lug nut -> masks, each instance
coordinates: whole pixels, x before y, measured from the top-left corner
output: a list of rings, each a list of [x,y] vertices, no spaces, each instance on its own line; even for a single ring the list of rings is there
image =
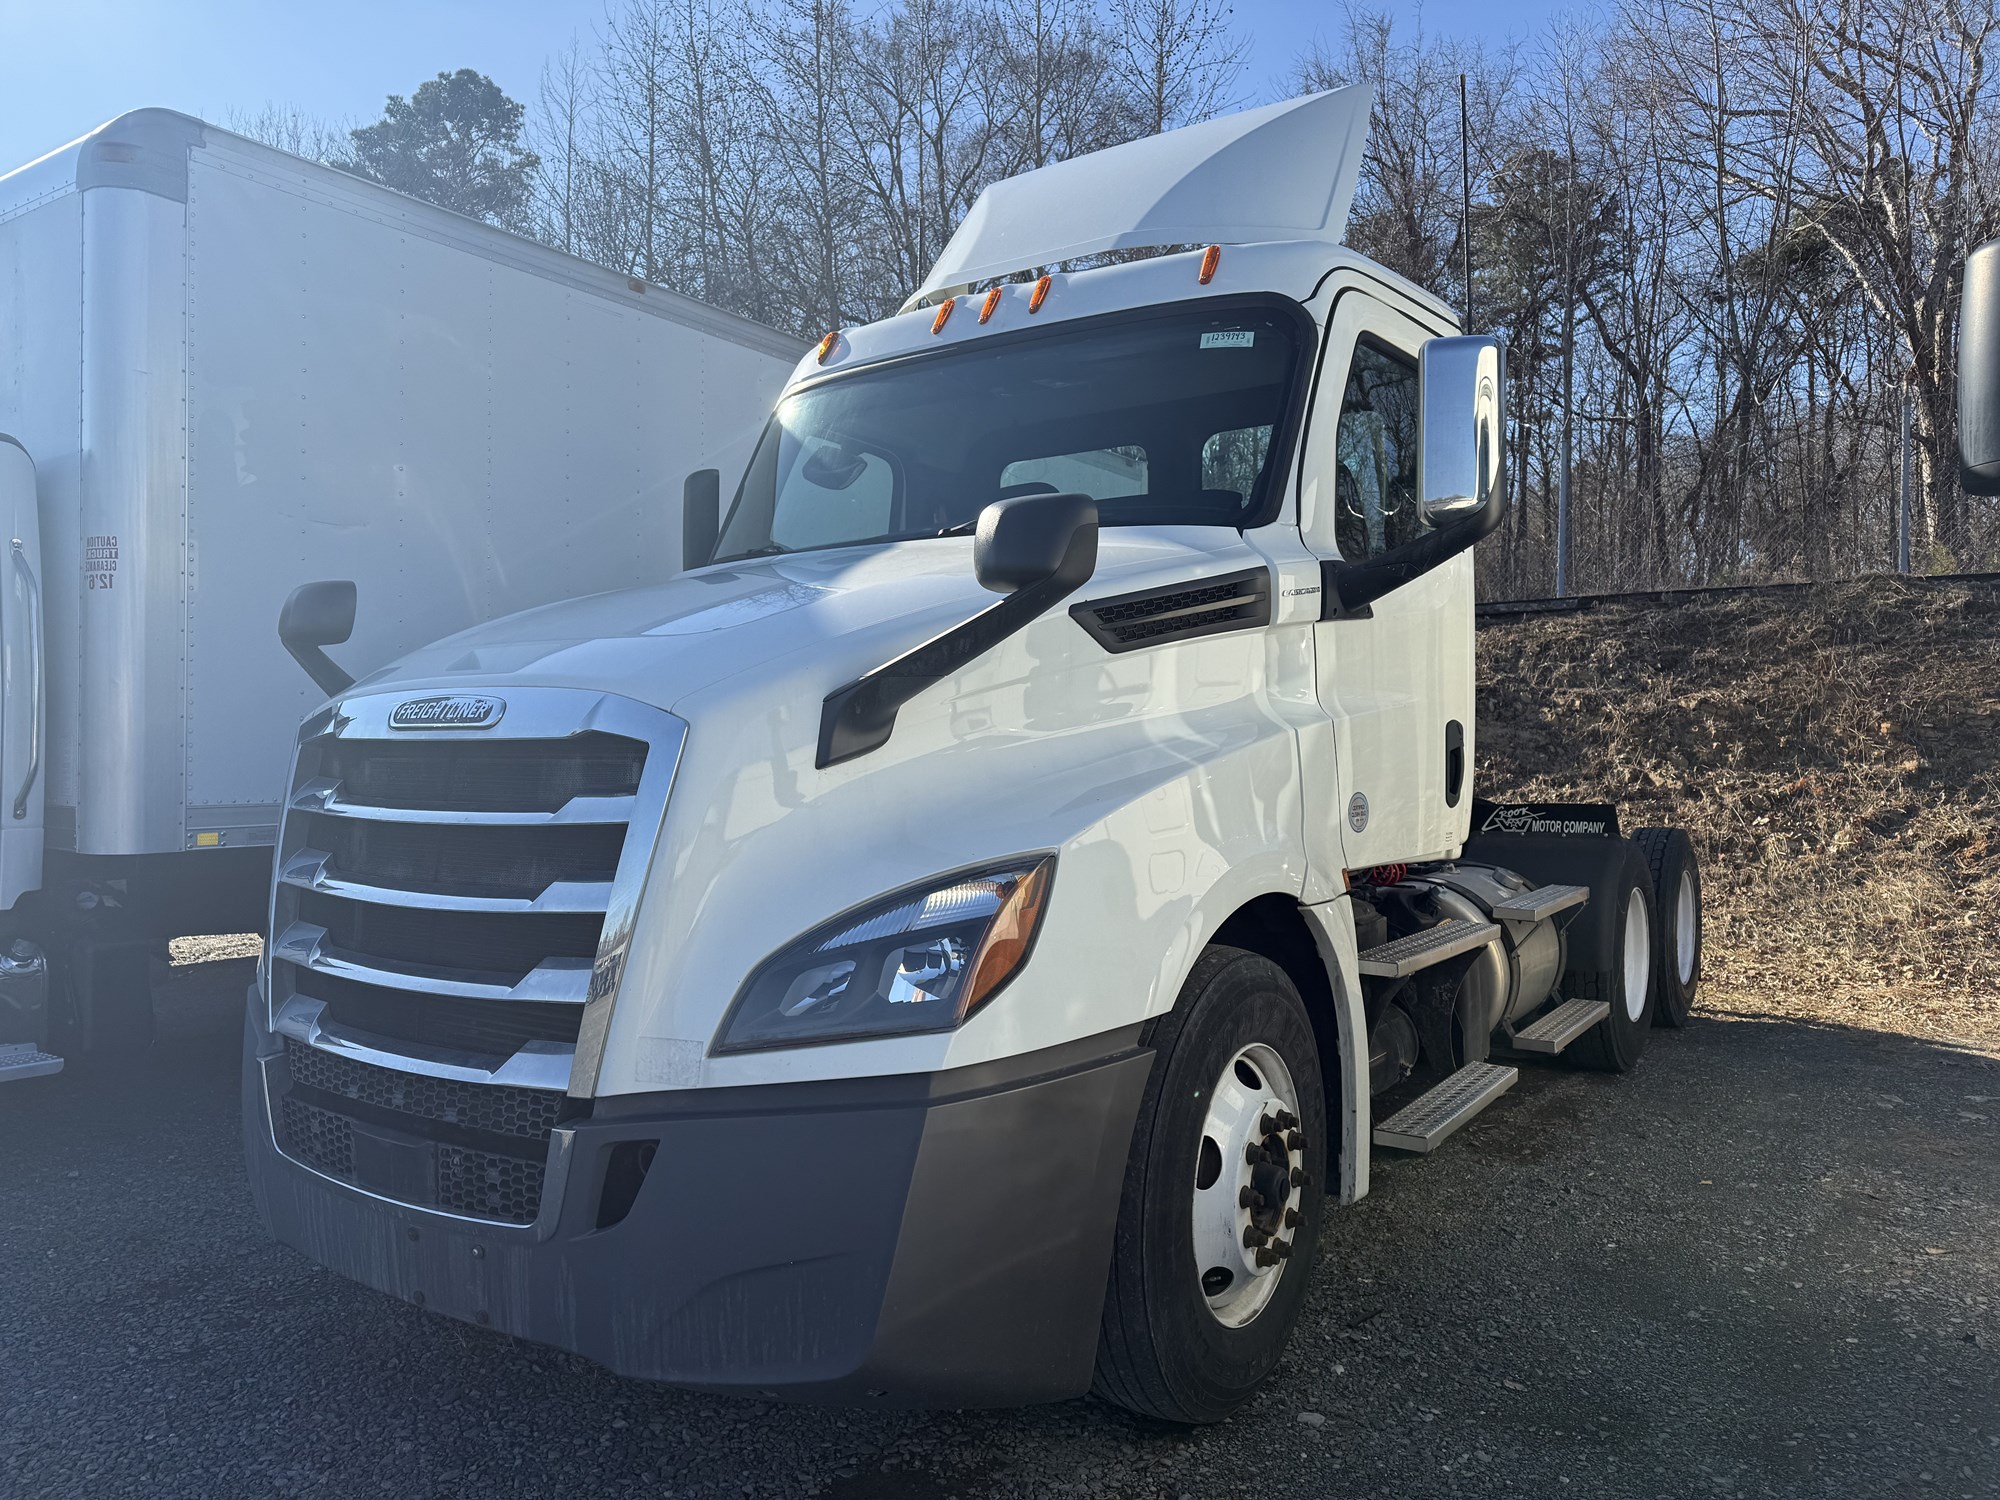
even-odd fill
[[[1303,1168],[1293,1167],[1290,1173],[1290,1185],[1294,1188],[1309,1186],[1312,1181],[1310,1175]]]
[[[1276,1113],[1277,1129],[1288,1130],[1296,1126],[1300,1123],[1297,1117],[1285,1110],[1281,1109]]]
[[[1270,1247],[1271,1251],[1279,1261],[1289,1259],[1292,1253],[1292,1246],[1290,1242],[1282,1240],[1276,1240]]]
[[[1286,1138],[1286,1143],[1289,1150],[1296,1151],[1301,1151],[1305,1150],[1306,1140],[1302,1133],[1296,1130],[1290,1130]]]
[[[1256,1200],[1260,1196],[1247,1184],[1240,1188],[1238,1202],[1240,1208],[1251,1209],[1257,1206]]]
[[[1245,1248],[1255,1249],[1268,1243],[1270,1239],[1269,1233],[1252,1224],[1244,1229],[1242,1239]]]
[[[1255,1253],[1255,1264],[1260,1268],[1270,1267],[1278,1264],[1280,1258],[1274,1250],[1267,1247],[1257,1249]]]
[[[1285,1127],[1282,1122],[1282,1117],[1275,1117],[1269,1113],[1260,1117],[1258,1128],[1260,1135],[1268,1136],[1280,1133]]]
[[[1300,1216],[1297,1210],[1289,1207],[1285,1210],[1284,1221],[1284,1227],[1288,1230],[1295,1230],[1300,1222]]]
[[[1253,1167],[1266,1164],[1269,1159],[1266,1152],[1260,1145],[1252,1144],[1246,1148],[1245,1155],[1246,1164]]]

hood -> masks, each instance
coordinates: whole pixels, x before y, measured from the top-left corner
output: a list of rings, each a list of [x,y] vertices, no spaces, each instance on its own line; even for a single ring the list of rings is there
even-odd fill
[[[514,614],[441,639],[360,680],[355,690],[445,687],[468,692],[514,684],[605,690],[674,712],[719,683],[747,689],[765,678],[817,686],[820,696],[975,614],[998,598],[975,581],[971,538],[940,538],[810,552],[696,570],[656,586],[589,596]],[[1075,600],[1213,571],[1218,553],[1243,554],[1240,538],[1211,528],[1110,528],[1101,534],[1098,567]]]

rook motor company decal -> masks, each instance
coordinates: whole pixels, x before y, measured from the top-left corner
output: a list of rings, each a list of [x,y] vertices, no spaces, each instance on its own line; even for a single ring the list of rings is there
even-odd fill
[[[1479,800],[1473,808],[1472,831],[1476,834],[1560,836],[1565,837],[1619,837],[1616,808],[1609,804],[1498,804]]]

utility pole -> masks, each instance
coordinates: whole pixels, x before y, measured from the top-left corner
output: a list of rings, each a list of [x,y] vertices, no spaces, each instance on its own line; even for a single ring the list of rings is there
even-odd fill
[[[1901,386],[1900,427],[1900,464],[1898,501],[1897,572],[1906,575],[1912,571],[1912,448],[1911,444],[1912,412],[1911,388],[1907,376]]]
[[[1562,598],[1570,595],[1571,549],[1571,496],[1573,413],[1573,364],[1575,321],[1575,144],[1568,141],[1569,173],[1565,212],[1563,343],[1563,421],[1560,450],[1560,469],[1557,506],[1557,544],[1555,597]]]

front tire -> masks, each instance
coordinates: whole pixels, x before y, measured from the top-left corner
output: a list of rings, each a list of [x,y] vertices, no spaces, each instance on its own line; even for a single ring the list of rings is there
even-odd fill
[[[1185,1425],[1218,1422],[1248,1401],[1282,1355],[1307,1290],[1319,1224],[1327,1159],[1327,1121],[1319,1058],[1310,1017],[1291,979],[1271,961],[1243,950],[1213,946],[1196,962],[1173,1011],[1159,1020],[1151,1039],[1157,1054],[1140,1109],[1123,1188],[1094,1381],[1097,1394],[1135,1413]]]

